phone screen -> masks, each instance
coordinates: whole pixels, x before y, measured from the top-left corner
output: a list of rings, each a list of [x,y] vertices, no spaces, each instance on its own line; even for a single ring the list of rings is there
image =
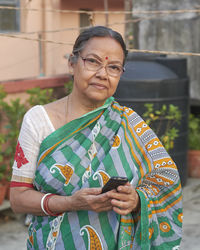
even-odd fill
[[[118,186],[126,184],[128,182],[128,178],[124,177],[112,176],[114,177],[111,177],[107,183],[106,183],[102,189],[102,193],[108,192],[109,191],[113,189],[116,189]]]

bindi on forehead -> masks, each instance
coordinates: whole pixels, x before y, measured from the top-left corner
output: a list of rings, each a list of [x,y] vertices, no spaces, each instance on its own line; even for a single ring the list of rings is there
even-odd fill
[[[108,60],[108,57],[106,55],[105,59]]]

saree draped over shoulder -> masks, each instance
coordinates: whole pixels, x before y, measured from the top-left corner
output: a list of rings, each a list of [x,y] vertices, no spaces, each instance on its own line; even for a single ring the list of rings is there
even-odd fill
[[[80,250],[85,249],[145,249],[171,249],[175,250],[179,249],[181,239],[182,215],[182,194],[180,180],[176,166],[165,150],[157,137],[154,133],[136,112],[129,108],[121,106],[110,97],[103,106],[65,125],[45,138],[41,144],[34,184],[36,190],[45,193],[52,193],[67,196],[73,195],[77,190],[88,187],[102,187],[111,176],[126,176],[131,184],[136,188],[141,200],[141,208],[139,212],[121,216],[112,211],[98,213],[91,211],[80,211],[66,212],[56,217],[46,216],[34,216],[29,229],[29,238],[27,244],[28,249],[67,249],[71,250],[76,249]]]

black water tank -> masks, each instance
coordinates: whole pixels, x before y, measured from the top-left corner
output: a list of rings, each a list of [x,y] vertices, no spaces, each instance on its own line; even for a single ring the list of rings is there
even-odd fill
[[[161,108],[163,104],[172,104],[179,107],[182,117],[180,124],[176,126],[179,131],[179,135],[175,141],[173,150],[168,151],[170,155],[176,163],[179,171],[182,185],[185,185],[187,178],[187,159],[188,141],[187,137],[188,133],[189,97],[189,80],[187,74],[187,62],[185,58],[169,58],[163,55],[163,56],[140,53],[134,54],[135,53],[129,55],[127,62],[125,66],[126,70],[120,80],[118,88],[115,94],[116,100],[122,105],[130,107],[142,116],[145,110],[144,104],[149,103],[153,103],[156,110]]]

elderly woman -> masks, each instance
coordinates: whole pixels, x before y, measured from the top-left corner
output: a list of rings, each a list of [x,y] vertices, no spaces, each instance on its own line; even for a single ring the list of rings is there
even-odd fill
[[[33,217],[29,230],[29,237],[27,243],[27,249],[146,249],[178,249],[180,244],[182,219],[181,188],[180,181],[177,169],[173,161],[169,156],[156,136],[139,115],[129,108],[120,106],[112,96],[115,92],[121,75],[124,70],[124,65],[127,53],[125,45],[121,35],[117,32],[105,27],[97,26],[88,29],[81,33],[75,42],[72,53],[69,59],[69,69],[74,81],[73,89],[71,94],[61,99],[43,106],[38,105],[30,109],[26,114],[23,121],[16,150],[11,187],[11,205],[14,212],[19,213],[31,213]],[[127,183],[102,194],[102,188],[112,176],[128,177]]]

